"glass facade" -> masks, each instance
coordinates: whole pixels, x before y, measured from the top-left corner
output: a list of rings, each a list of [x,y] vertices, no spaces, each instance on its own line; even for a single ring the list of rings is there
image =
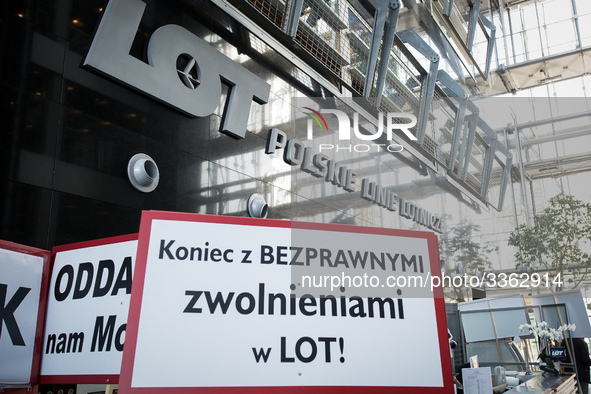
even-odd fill
[[[294,83],[268,65],[238,52],[237,48],[206,27],[209,18],[193,8],[149,2],[131,53],[140,58],[149,35],[156,27],[168,23],[180,24],[270,84],[271,92],[268,105],[253,104],[246,139],[236,140],[218,132],[223,109],[224,96],[215,114],[200,118],[190,118],[154,100],[81,67],[105,2],[56,1],[51,6],[44,2],[20,9],[7,7],[2,20],[4,64],[2,75],[5,131],[2,135],[3,178],[3,238],[43,248],[66,243],[136,232],[142,210],[150,209],[244,216],[248,197],[254,192],[263,193],[270,205],[269,218],[341,223],[398,228],[413,227],[412,223],[383,208],[284,163],[280,154],[268,155],[264,153],[268,130],[278,127],[291,136],[305,131],[304,113],[295,104],[295,99],[317,94],[301,83]],[[385,150],[365,153],[369,145],[356,152],[336,149],[329,153],[333,159],[348,163],[357,174],[395,190],[401,198],[410,198],[434,212],[441,212],[442,204],[435,185],[428,195],[417,192],[423,187],[412,184],[432,184],[429,176],[420,174],[411,166],[413,157],[405,152],[400,159]],[[161,173],[160,183],[154,192],[145,194],[134,189],[127,179],[126,166],[132,156],[140,152],[149,154],[157,164]],[[324,137],[320,142],[338,144],[336,137]],[[270,49],[260,42],[260,52]]]
[[[398,154],[360,139],[345,145],[338,137],[336,119],[326,115],[332,133],[322,135],[299,100],[312,103],[317,109],[330,108],[355,113],[345,98],[333,97],[328,90],[215,5],[206,1],[166,3],[149,0],[130,53],[143,60],[145,48],[153,30],[166,24],[179,24],[271,85],[268,104],[252,104],[245,139],[234,139],[219,132],[229,87],[225,86],[217,110],[208,117],[191,118],[145,95],[81,66],[108,1],[57,0],[4,4],[0,22],[2,61],[0,80],[2,87],[1,179],[2,223],[0,238],[45,249],[62,244],[137,232],[142,210],[166,210],[220,215],[247,216],[247,200],[252,193],[261,193],[270,205],[268,218],[420,230],[430,230],[361,196],[362,178],[446,220],[445,235],[466,222],[480,226],[471,234],[473,241],[494,246],[487,255],[493,270],[514,270],[514,249],[506,244],[511,231],[542,209],[550,197],[562,191],[589,202],[585,161],[589,108],[584,91],[586,79],[577,80],[567,93],[561,93],[558,82],[513,96],[475,101],[482,117],[513,154],[513,169],[507,191],[503,192],[503,160],[493,160],[486,200],[473,197],[482,185],[489,141],[477,138],[467,164],[469,176],[459,189],[451,176],[438,170],[438,163],[449,159],[452,140],[449,127],[458,106],[447,98],[435,95],[426,133],[432,151],[431,168],[409,148]],[[278,128],[317,152],[323,143],[323,153],[355,173],[358,181],[352,192],[283,161],[281,152],[265,154],[269,129]],[[150,154],[160,169],[160,184],[152,193],[140,193],[128,182],[127,163],[137,153]],[[518,7],[520,18],[511,10],[514,35],[536,30],[533,4]],[[548,160],[563,156],[577,156],[566,175],[535,167],[535,159]],[[547,12],[557,0],[538,4],[547,27],[572,19],[572,6],[561,13]],[[389,71],[400,80],[424,82],[392,56]],[[521,128],[517,134],[510,130],[526,122],[581,113],[572,119]],[[350,24],[364,37],[371,35],[359,12],[349,12]],[[453,272],[459,264],[442,250],[446,271]],[[395,99],[397,84],[387,78],[385,95]],[[361,117],[360,126],[371,134],[377,125]],[[411,98],[400,97],[400,105],[412,114]],[[587,15],[585,1],[577,3],[579,20]],[[568,98],[573,86],[582,90],[582,97]],[[351,62],[363,72],[365,57]],[[500,213],[494,209],[502,195],[506,201]],[[335,29],[322,22],[315,29]],[[402,79],[400,69],[413,77]],[[573,36],[559,35],[572,44]],[[311,123],[314,139],[307,139]],[[352,40],[351,48],[363,44]],[[548,40],[544,48],[554,48]]]
[[[471,1],[457,0],[449,16],[443,13],[442,2],[423,0],[403,2],[396,32],[414,30],[425,45],[436,53],[439,66],[432,74],[430,52],[396,36],[383,71],[383,93],[378,104],[373,99],[379,83],[369,77],[371,67],[379,68],[383,48],[372,55],[376,13],[362,1],[332,2],[304,1],[296,30],[289,36],[286,9],[298,2],[267,0],[194,0],[172,1],[145,0],[146,6],[129,54],[148,63],[147,47],[153,34],[160,26],[179,25],[270,86],[267,103],[239,103],[251,106],[244,138],[234,138],[220,131],[232,86],[224,82],[216,110],[208,116],[193,117],[83,64],[109,0],[36,0],[4,2],[0,16],[0,222],[0,239],[49,250],[55,246],[138,232],[142,210],[156,210],[246,217],[249,198],[257,192],[266,199],[270,219],[438,232],[442,271],[447,276],[520,273],[509,237],[520,224],[532,225],[535,216],[549,206],[549,199],[562,192],[590,204],[589,176],[591,169],[591,102],[587,96],[589,53],[591,46],[591,3],[587,0],[506,1],[492,11],[484,5],[479,15],[498,27],[492,59],[488,59],[491,31],[480,18],[472,50],[467,49]],[[146,194],[133,188],[128,176],[128,161],[139,152],[149,155],[159,167],[159,183],[155,190]],[[554,287],[520,282],[516,285],[479,286],[479,296],[494,296],[517,292],[532,295],[551,292]],[[389,123],[378,114],[398,113],[396,124],[423,117],[423,132],[413,125],[410,137],[397,127],[392,138],[368,138]],[[444,221],[440,231],[412,218],[407,203]],[[475,297],[468,287],[450,286],[444,290],[446,301],[461,302]],[[343,139],[337,111],[348,118],[350,139]],[[274,153],[267,153],[273,145],[271,130],[284,133],[285,140],[278,142]],[[220,8],[220,3],[247,5],[238,12]],[[589,279],[578,284],[587,302]],[[446,71],[454,84],[447,84],[437,71]],[[564,288],[574,287],[567,269]],[[493,69],[489,77],[483,76],[488,60]],[[581,242],[582,249],[591,255],[591,247]],[[454,87],[470,98],[464,102]],[[429,3],[431,20],[423,14]],[[186,89],[180,78],[175,89]],[[415,2],[419,10],[406,7]]]

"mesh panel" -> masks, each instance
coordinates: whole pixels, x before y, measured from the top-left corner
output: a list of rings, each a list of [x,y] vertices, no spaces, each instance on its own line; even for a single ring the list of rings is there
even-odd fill
[[[371,43],[372,33],[370,28],[354,10],[349,9],[349,28],[346,34],[349,42],[351,64],[345,69],[349,72],[342,73],[344,81],[350,84],[357,93],[361,94],[363,93],[365,77],[368,67],[369,48]]]
[[[281,28],[282,26],[283,15],[285,7],[283,2],[274,0],[248,0],[248,2],[264,16],[270,21],[278,27]]]
[[[442,151],[441,145],[451,137],[451,133],[444,128],[451,126],[453,131],[453,124],[455,117],[455,113],[452,109],[439,93],[437,89],[433,94],[423,147],[427,152],[440,162],[448,162],[451,145],[447,145]]]
[[[418,78],[413,74],[408,66],[398,57],[391,56],[386,77],[386,85],[384,91],[384,96],[388,99],[395,103],[400,110],[404,112],[413,112],[418,113],[420,97],[420,93],[422,86]]]
[[[458,53],[468,61],[472,66],[472,72],[478,71],[473,66],[476,66],[480,72],[484,71],[486,63],[487,45],[486,37],[479,22],[475,31],[474,46],[472,52],[469,52],[466,47],[468,34],[470,12],[471,6],[464,0],[455,0],[449,16],[444,15],[443,5],[443,1],[436,1],[432,2],[433,15],[438,24],[454,49]],[[481,11],[483,10],[481,5]]]
[[[450,15],[444,17],[443,2],[436,1],[431,3],[434,17],[441,23],[445,19],[449,24],[457,33],[460,40],[464,43],[466,42],[467,36],[468,23],[466,19],[464,19],[468,17],[468,12],[469,8],[467,4],[463,4],[463,8],[465,8],[466,12],[465,18],[458,8],[459,2],[455,0]]]
[[[519,177],[519,172],[516,167],[513,167],[508,179],[505,180],[505,173],[507,158],[503,153],[497,152],[493,165],[489,182],[489,189],[487,193],[484,197],[489,201],[499,206],[503,198],[501,194],[504,182],[515,182],[515,176]]]
[[[485,155],[487,147],[479,138],[476,138],[474,142],[472,150],[468,164],[468,172],[466,182],[473,190],[480,194],[482,185],[484,164]]]
[[[362,92],[367,66],[367,60],[371,38],[371,29],[352,7],[345,0],[305,0],[299,20],[295,41],[331,71],[350,85],[357,91]],[[289,0],[285,3],[279,0],[247,0],[251,5],[276,26],[283,30],[286,24],[285,15],[286,7],[291,7],[293,0]]]
[[[265,60],[272,64],[277,68],[282,70],[291,76],[295,80],[307,88],[311,90],[315,89],[313,82],[309,75],[308,75],[300,69],[294,66],[285,58],[277,54],[263,41],[255,35],[249,35],[250,46],[259,53],[265,55]]]
[[[449,18],[451,23],[458,33],[463,42],[466,42],[467,36],[468,22],[466,21],[457,7],[458,3],[454,1],[451,14]]]
[[[428,135],[426,135],[423,141],[423,143],[422,147],[425,151],[428,154],[434,157],[436,157],[437,144],[436,143],[433,139],[433,138]]]
[[[343,82],[352,88],[355,94],[363,95],[370,48],[372,38],[372,27],[346,0],[304,0],[298,23],[294,41],[316,59]],[[411,48],[401,48],[394,46],[389,54],[389,62],[379,111],[384,113],[393,112],[411,113],[418,117],[422,90],[425,82],[424,70],[415,67],[417,53]],[[449,101],[439,88],[433,95],[423,143],[418,150],[444,164],[457,174],[458,162],[450,163],[456,109],[453,101]],[[286,32],[286,10],[290,8],[295,0],[247,0],[252,6],[281,31]],[[481,193],[485,153],[488,148],[480,136],[476,137],[468,163],[467,185],[477,194]],[[450,17],[445,16],[445,25],[439,26],[445,31],[455,30],[458,35],[451,37],[451,44],[457,50],[466,39],[467,22],[463,14],[467,15],[469,8],[465,0],[458,0],[455,4]],[[252,35],[249,42],[253,48],[305,86],[312,90],[314,86],[311,76],[292,66],[287,67],[280,62],[290,62],[275,53],[262,41]],[[491,173],[490,188],[500,185],[503,179],[504,157],[497,155]],[[441,9],[442,2],[432,2],[435,15],[442,16]],[[456,153],[462,152],[462,145],[466,143],[464,135]],[[408,123],[408,118],[393,119],[397,123]],[[349,107],[343,106],[342,110],[351,115]],[[231,22],[222,24],[232,31]],[[481,38],[478,27],[476,41]],[[410,131],[417,135],[416,127]]]
[[[341,76],[341,68],[350,64],[351,59],[349,43],[346,33],[349,25],[348,20],[348,3],[345,1],[329,0],[305,0],[296,35],[294,40],[299,44],[324,65],[338,76]]]
[[[368,24],[348,2],[343,0],[304,0],[296,34],[294,40],[314,57],[351,87],[357,94],[362,94],[368,66],[368,59],[372,36],[372,29]],[[422,84],[419,78],[420,74],[413,66],[411,61],[398,49],[394,49],[390,57],[384,92],[384,97],[391,102],[384,104],[394,111],[411,112],[417,114]],[[251,5],[280,29],[284,28],[285,20],[284,16],[286,7],[290,7],[294,0],[287,0],[286,4],[279,0],[247,0]]]
[[[447,165],[449,164],[453,136],[453,132],[455,117],[455,112],[445,100],[434,98],[432,109],[433,119],[429,122],[431,126],[431,136],[434,144],[433,148],[435,151],[435,158],[441,162]]]
[[[490,191],[493,186],[499,185],[503,182],[504,171],[505,165],[499,160],[497,155],[493,163],[491,174],[489,182],[489,193],[483,197],[487,198],[490,194]],[[490,201],[494,201],[492,198]]]
[[[383,95],[380,105],[380,111],[387,112],[403,112],[412,113],[418,116],[421,91],[423,86],[419,71],[414,67],[412,63],[399,48],[394,47],[390,57],[385,83]],[[433,157],[434,155],[434,147],[432,143],[427,149]],[[400,119],[393,121],[396,123],[406,123],[409,119]],[[416,128],[409,129],[415,136],[417,135]]]
[[[472,51],[472,55],[476,64],[480,69],[484,71],[486,66],[486,61],[488,45],[487,35],[491,32],[487,31],[486,34],[479,24],[478,24],[475,30],[475,34]]]

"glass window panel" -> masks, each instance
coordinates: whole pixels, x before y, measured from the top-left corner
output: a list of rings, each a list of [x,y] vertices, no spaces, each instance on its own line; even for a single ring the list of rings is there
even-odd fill
[[[576,112],[582,112],[588,109],[586,100],[580,100],[581,97],[585,97],[584,78],[583,76],[583,80],[580,78],[565,80],[552,84],[553,91],[552,92],[555,96],[564,97],[576,97],[576,100],[570,100],[566,101],[562,100],[557,101],[558,110],[564,113],[572,112],[573,105],[577,106]]]
[[[524,359],[519,350],[510,340],[503,340],[499,341],[489,341],[467,344],[466,348],[467,358],[478,354],[478,359],[481,366],[492,365],[496,366],[502,363],[525,363]],[[521,370],[520,365],[505,365],[504,367],[508,370]]]
[[[480,312],[462,313],[461,316],[466,342],[474,342],[486,340],[495,339],[495,335],[492,322],[490,311],[486,311],[484,312]]]
[[[572,18],[572,7],[570,1],[558,0],[554,0],[542,4],[538,4],[538,10],[542,11],[544,18],[544,23],[549,24],[560,21],[568,20]]]
[[[535,7],[532,4],[521,9],[521,17],[523,25],[526,30],[533,29],[537,29],[538,25],[538,18]]]
[[[527,30],[522,33],[522,37],[526,59],[528,60],[540,58],[542,54],[541,49],[540,33],[538,29],[536,28]]]
[[[575,49],[577,44],[576,36],[574,26],[572,20],[552,24],[545,26],[546,36],[548,44],[549,54],[555,54],[569,51]]]
[[[586,14],[588,15],[580,16],[579,19],[579,28],[583,47],[587,47],[587,46],[591,45],[591,14]]]
[[[512,29],[514,33],[521,31],[523,28],[522,22],[521,13],[520,9],[516,8],[509,10]]]
[[[524,310],[507,310],[503,311],[496,311],[492,312],[494,321],[497,338],[512,338],[520,334],[518,329],[519,325],[527,323],[527,318]]]
[[[544,306],[541,308],[542,316],[541,320],[546,321],[551,328],[556,328],[560,326],[561,319],[560,315],[564,316],[564,309],[563,307],[561,313],[559,313],[559,307],[553,306]]]
[[[578,15],[591,14],[591,2],[588,0],[576,0],[577,13]]]

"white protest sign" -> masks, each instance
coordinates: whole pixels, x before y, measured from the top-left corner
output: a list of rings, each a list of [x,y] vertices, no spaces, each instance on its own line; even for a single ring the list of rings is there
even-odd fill
[[[41,382],[46,384],[69,383],[116,383],[120,372],[122,355],[137,246],[137,234],[55,247],[53,251],[54,259],[48,297],[41,368]]]
[[[391,289],[388,296],[354,296],[361,289],[364,275],[371,281],[373,270],[387,269],[392,274],[401,274],[411,266],[424,275],[435,275],[439,266],[436,237],[430,233],[369,228],[149,211],[143,213],[125,349],[119,387],[120,393],[200,392],[267,391],[295,392],[305,387],[323,392],[357,392],[361,389],[378,392],[386,388],[403,387],[406,393],[453,393],[450,360],[443,299],[429,290],[430,297],[401,298],[399,289]],[[364,260],[365,269],[334,292],[325,288],[324,295],[312,296],[302,289],[304,279],[294,274],[291,267],[324,267],[341,277],[346,276],[341,268],[351,263],[355,257],[358,267]]]
[[[36,335],[41,333],[45,300],[43,296],[43,287],[47,285],[50,252],[37,249],[0,240],[0,387],[24,387],[36,382],[38,373],[40,341],[36,341]]]

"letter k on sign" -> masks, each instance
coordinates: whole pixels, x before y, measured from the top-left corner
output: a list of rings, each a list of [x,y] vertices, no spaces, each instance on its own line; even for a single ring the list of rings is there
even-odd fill
[[[14,315],[16,310],[22,302],[31,289],[24,287],[20,287],[8,302],[6,304],[7,288],[8,286],[4,284],[0,284],[0,341],[2,338],[2,334],[3,322],[6,327],[9,335],[14,346],[26,346],[22,336]]]

